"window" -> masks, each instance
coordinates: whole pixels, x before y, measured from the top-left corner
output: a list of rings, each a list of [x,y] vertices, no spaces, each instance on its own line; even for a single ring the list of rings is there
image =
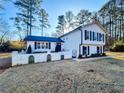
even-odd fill
[[[37,48],[40,49],[40,43],[37,43]]]
[[[45,47],[43,42],[42,45],[42,49],[46,48]]]
[[[99,41],[102,41],[102,34],[100,32],[99,37]]]
[[[97,41],[99,41],[99,33],[97,33]]]
[[[97,40],[97,33],[94,32],[94,40]]]
[[[49,47],[48,43],[46,43],[46,49],[50,48]]]

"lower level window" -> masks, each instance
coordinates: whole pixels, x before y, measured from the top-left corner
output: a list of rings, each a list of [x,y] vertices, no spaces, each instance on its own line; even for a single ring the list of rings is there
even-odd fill
[[[40,43],[37,43],[37,48],[40,49]]]

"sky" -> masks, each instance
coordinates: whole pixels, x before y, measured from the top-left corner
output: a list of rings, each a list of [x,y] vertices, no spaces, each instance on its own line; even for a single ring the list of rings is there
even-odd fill
[[[46,29],[45,29],[44,33],[47,33],[45,34],[50,36],[53,31],[54,33],[56,29],[55,28],[57,25],[57,21],[58,23],[57,19],[59,15],[63,15],[66,13],[64,12],[71,11],[74,13],[75,16],[81,9],[86,9],[92,12],[92,11],[96,11],[100,10],[100,8],[109,0],[43,0],[43,2],[41,6],[43,8],[48,12],[49,16],[49,22],[51,26],[50,28]],[[9,17],[14,17],[16,15],[16,11],[18,11],[15,6],[11,3],[5,3],[4,8],[5,6],[5,9],[3,13],[2,11],[2,15],[4,19],[5,20],[10,23],[8,24],[11,26],[11,30],[13,30],[14,27],[12,21],[8,20],[11,18]],[[33,31],[33,35],[38,35],[41,33],[38,31]]]

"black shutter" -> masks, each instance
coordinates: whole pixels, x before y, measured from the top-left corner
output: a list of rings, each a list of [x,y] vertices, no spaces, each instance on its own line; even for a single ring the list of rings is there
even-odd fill
[[[90,42],[92,39],[92,32],[90,30]]]
[[[87,38],[87,30],[85,30],[85,41]]]
[[[100,32],[99,34],[99,42],[100,40]]]
[[[49,49],[51,49],[51,43],[49,41]]]
[[[83,55],[85,55],[85,46],[83,46]]]
[[[90,47],[88,45],[88,55],[90,55]]]
[[[103,43],[104,41],[104,33],[103,35]]]
[[[37,42],[35,42],[35,49],[37,49]]]

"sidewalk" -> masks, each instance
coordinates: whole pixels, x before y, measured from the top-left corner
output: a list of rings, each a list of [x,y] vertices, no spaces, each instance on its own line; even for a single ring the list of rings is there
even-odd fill
[[[81,59],[75,58],[77,59],[72,59],[72,60],[80,62],[85,61],[90,61],[95,60],[104,59],[113,58],[109,56],[105,56],[107,57],[100,57],[88,58]]]

